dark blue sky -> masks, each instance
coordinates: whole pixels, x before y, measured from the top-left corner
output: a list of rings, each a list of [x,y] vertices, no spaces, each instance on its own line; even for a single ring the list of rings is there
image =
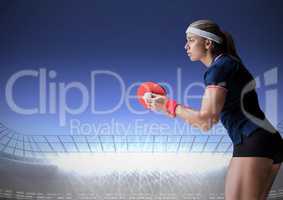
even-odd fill
[[[270,88],[279,90],[279,102],[282,95],[282,48],[283,44],[281,34],[283,30],[282,23],[283,18],[281,1],[192,1],[188,0],[180,1],[161,0],[157,1],[113,1],[108,0],[76,1],[72,0],[62,1],[39,1],[35,0],[23,1],[1,1],[0,9],[0,19],[1,29],[0,33],[1,97],[0,104],[1,108],[0,121],[17,131],[29,134],[42,134],[69,133],[68,123],[70,119],[75,118],[89,123],[108,122],[113,118],[121,122],[130,122],[135,119],[143,118],[150,123],[173,123],[171,119],[150,113],[145,115],[135,115],[128,110],[125,104],[114,113],[102,115],[91,114],[89,106],[82,115],[72,116],[67,116],[67,126],[61,128],[58,123],[58,113],[54,114],[23,116],[12,112],[5,100],[5,89],[7,81],[13,74],[21,70],[29,69],[36,70],[43,68],[57,71],[57,77],[51,81],[69,83],[75,81],[82,82],[90,91],[90,77],[91,71],[100,70],[106,70],[114,72],[120,76],[128,88],[133,82],[146,81],[167,82],[175,88],[177,84],[177,68],[182,70],[182,85],[183,89],[191,83],[203,81],[204,65],[198,62],[192,63],[187,57],[184,50],[185,38],[185,30],[190,23],[199,19],[211,19],[218,23],[223,30],[230,32],[233,36],[239,53],[244,63],[254,76],[260,76],[262,81],[263,73],[275,67],[279,69],[279,79],[277,85]],[[113,77],[101,76],[96,86],[96,102],[98,107],[104,109],[112,107],[116,104],[120,97],[119,86]],[[15,98],[18,104],[27,108],[34,107],[38,103],[37,79],[29,77],[21,79],[15,87]],[[71,91],[68,97],[68,105],[75,107],[79,105],[80,97],[79,92]],[[262,108],[265,109],[264,101],[267,88],[261,87],[258,92]],[[198,109],[200,100],[190,100],[189,104]],[[133,99],[132,106],[139,110],[143,110]],[[191,94],[202,94],[203,90],[199,89],[193,90]],[[278,120],[283,121],[281,105],[278,115]]]

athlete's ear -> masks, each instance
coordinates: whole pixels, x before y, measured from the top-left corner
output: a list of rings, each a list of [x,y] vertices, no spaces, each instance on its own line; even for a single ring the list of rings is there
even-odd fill
[[[207,39],[205,39],[205,47],[207,50],[211,48],[212,46],[213,45],[211,40]]]

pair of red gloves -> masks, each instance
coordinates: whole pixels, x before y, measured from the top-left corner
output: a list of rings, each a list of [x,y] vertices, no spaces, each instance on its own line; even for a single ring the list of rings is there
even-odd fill
[[[157,83],[151,82],[144,82],[138,87],[137,94],[138,99],[140,104],[142,104],[146,109],[150,109],[146,101],[147,99],[152,97],[155,94],[159,95],[166,96],[167,94],[166,90],[162,86]],[[174,117],[176,117],[176,109],[179,104],[173,99],[170,99],[166,98],[164,106],[165,106],[165,110],[169,116]]]

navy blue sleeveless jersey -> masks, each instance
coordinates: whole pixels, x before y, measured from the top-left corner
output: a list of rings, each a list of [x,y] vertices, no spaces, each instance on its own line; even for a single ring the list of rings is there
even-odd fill
[[[226,129],[234,145],[240,144],[242,141],[242,136],[244,135],[248,136],[256,129],[261,127],[256,123],[249,117],[245,114],[248,113],[252,116],[260,120],[264,120],[265,116],[259,106],[257,94],[255,90],[255,81],[253,77],[250,73],[245,67],[240,60],[232,56],[226,54],[222,54],[219,58],[215,60],[207,70],[204,75],[204,82],[206,86],[218,86],[225,88],[226,92],[226,97],[225,101],[224,106],[220,114],[221,121]]]

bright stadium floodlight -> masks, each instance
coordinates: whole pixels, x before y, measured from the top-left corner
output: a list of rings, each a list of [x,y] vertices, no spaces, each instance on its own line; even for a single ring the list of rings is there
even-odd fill
[[[164,172],[171,171],[182,174],[188,174],[207,173],[222,169],[222,168],[227,166],[231,156],[224,155],[208,154],[185,154],[177,153],[179,154],[145,153],[100,153],[98,154],[75,154],[63,155],[55,157],[50,157],[49,161],[63,171],[71,172],[83,175],[88,175],[92,174],[101,175],[115,172],[150,171],[155,171]]]

